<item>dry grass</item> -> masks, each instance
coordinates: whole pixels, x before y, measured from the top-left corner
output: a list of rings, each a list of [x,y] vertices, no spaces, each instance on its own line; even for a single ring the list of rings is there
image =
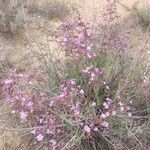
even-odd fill
[[[22,29],[24,28],[24,14],[25,16],[23,4],[18,0],[10,0],[8,1],[0,1],[0,30],[4,32],[17,33]]]
[[[44,3],[40,5],[36,3],[32,3],[27,6],[28,10],[29,13],[32,14],[36,14],[41,16],[47,19],[52,20],[58,19],[59,20],[63,20],[69,16],[70,15],[70,11],[71,11],[69,6],[67,6],[69,5],[65,3],[58,0],[54,1],[55,0],[51,0],[51,1]]]
[[[137,10],[139,17],[139,23],[142,25],[147,27],[150,26],[150,4],[145,4],[143,5],[137,9]]]

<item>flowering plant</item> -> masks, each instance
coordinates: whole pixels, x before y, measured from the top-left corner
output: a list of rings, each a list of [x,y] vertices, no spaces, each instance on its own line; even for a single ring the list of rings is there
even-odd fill
[[[16,113],[22,122],[30,124],[32,128],[30,131],[39,147],[45,150],[59,150],[72,149],[79,144],[82,144],[82,139],[86,138],[90,138],[98,134],[100,135],[104,133],[109,134],[114,127],[116,127],[116,121],[123,122],[124,119],[127,123],[133,118],[133,103],[135,92],[134,85],[140,77],[132,78],[134,74],[128,66],[131,65],[132,59],[125,54],[127,53],[120,53],[123,55],[118,55],[118,51],[124,51],[129,48],[128,46],[128,42],[124,40],[129,38],[126,34],[113,36],[108,30],[110,31],[111,27],[107,24],[104,25],[105,32],[100,44],[95,45],[93,35],[96,33],[90,28],[89,24],[83,21],[79,18],[80,20],[68,21],[62,24],[60,36],[55,39],[60,46],[61,50],[65,50],[67,58],[64,63],[64,68],[58,69],[60,64],[53,63],[56,73],[57,71],[57,78],[53,78],[49,73],[55,71],[53,70],[48,70],[48,66],[44,65],[33,71],[28,73],[20,73],[16,70],[11,71],[7,79],[3,81],[3,92],[5,99],[13,109],[12,114]],[[111,25],[119,18],[116,12],[116,6],[114,0],[113,3],[107,7],[107,11],[104,15],[105,21],[107,20]],[[142,90],[142,81],[140,81],[140,85],[136,87]],[[112,53],[108,51],[111,49],[116,49],[117,51]],[[58,84],[51,86],[52,80]],[[126,63],[124,59],[128,60]]]

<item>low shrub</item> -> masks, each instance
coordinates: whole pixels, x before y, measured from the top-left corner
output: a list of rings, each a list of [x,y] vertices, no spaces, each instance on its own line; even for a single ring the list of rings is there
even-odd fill
[[[118,34],[114,35],[114,29],[112,33],[112,27],[115,29],[114,25],[118,19],[115,2],[112,3],[107,6],[107,10],[104,14],[104,19],[108,22],[99,28],[104,27],[104,34],[101,42],[95,45],[95,30],[92,30],[89,24],[78,18],[73,21],[64,22],[58,30],[59,34],[57,34],[56,41],[60,46],[60,50],[65,52],[64,59],[62,60],[58,58],[58,64],[46,58],[42,58],[45,60],[39,68],[27,73],[21,73],[14,69],[8,74],[8,78],[3,81],[3,93],[6,101],[12,109],[12,113],[19,117],[21,122],[29,126],[26,128],[22,129],[24,134],[32,134],[36,148],[47,150],[62,150],[93,149],[97,150],[112,149],[116,149],[116,141],[122,141],[130,137],[135,137],[138,129],[131,125],[133,123],[138,124],[139,119],[141,122],[138,126],[142,126],[143,122],[138,118],[136,118],[138,113],[135,105],[144,100],[147,104],[149,96],[149,93],[145,91],[149,84],[147,67],[141,62],[141,56],[135,59],[130,56],[128,50],[130,47],[129,38],[131,37],[130,32],[125,32],[128,34]],[[143,108],[148,109],[148,105]],[[144,124],[146,120],[146,116],[144,120]]]

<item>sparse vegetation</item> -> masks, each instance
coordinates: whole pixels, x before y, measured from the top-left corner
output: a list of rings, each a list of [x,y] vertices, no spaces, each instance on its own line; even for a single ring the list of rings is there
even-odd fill
[[[63,20],[70,15],[70,13],[71,9],[69,8],[68,4],[67,4],[64,2],[62,2],[58,0],[54,1],[56,0],[52,0],[52,1],[46,3],[40,6],[37,5],[39,4],[32,3],[27,6],[29,14],[30,13],[32,13],[40,15],[43,17],[44,17],[50,20],[56,19],[61,20]]]
[[[26,23],[27,29],[24,35],[25,49],[29,51],[25,54],[25,58],[29,67],[23,65],[23,58],[18,62],[12,64],[11,60],[7,58],[0,62],[0,98],[2,104],[0,108],[0,130],[3,136],[0,137],[0,148],[11,150],[19,149],[26,150],[99,150],[148,150],[148,139],[149,115],[150,105],[149,100],[150,98],[149,90],[150,84],[150,71],[149,56],[144,51],[148,43],[147,39],[144,44],[139,44],[138,49],[134,43],[134,27],[130,25],[122,23],[123,19],[118,11],[118,7],[115,0],[107,1],[107,6],[103,9],[102,16],[95,24],[87,21],[81,16],[81,12],[68,16],[71,12],[66,4],[58,1],[42,1],[40,5],[37,0],[33,0],[32,3],[27,3],[24,9],[28,11]],[[55,24],[54,29],[48,30],[49,25],[57,18],[57,27]],[[33,39],[30,33],[36,26],[37,28]],[[16,137],[16,142],[12,143],[11,136]],[[39,24],[32,26],[32,22]],[[11,41],[17,49],[16,43]],[[137,51],[135,56],[132,51]]]

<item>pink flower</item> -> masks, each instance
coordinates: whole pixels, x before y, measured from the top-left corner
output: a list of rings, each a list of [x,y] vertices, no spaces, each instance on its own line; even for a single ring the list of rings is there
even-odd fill
[[[109,98],[106,98],[107,103],[108,102],[112,102],[113,101]]]
[[[128,112],[128,117],[131,117],[132,116],[131,112]]]
[[[119,108],[121,109],[119,110],[124,111],[124,107],[123,106]]]
[[[97,127],[96,128],[95,126],[94,131],[98,132],[96,131],[99,131]]]
[[[53,99],[52,102],[51,100],[49,106],[52,107],[54,103]]]
[[[20,114],[20,118],[24,120],[27,118],[28,114],[29,113],[21,111]]]
[[[48,134],[52,133],[50,129],[47,129],[46,133]]]
[[[91,78],[94,79],[95,75],[94,73],[91,73]]]
[[[101,123],[102,126],[107,128],[108,127],[108,123],[105,121]]]
[[[38,134],[36,137],[37,141],[39,141],[39,142],[43,140],[44,136],[42,134]]]
[[[95,105],[96,107],[96,103],[94,102],[90,105],[94,107]]]
[[[53,146],[57,144],[56,140],[52,139],[51,141],[50,139],[50,142]]]
[[[114,116],[118,113],[116,111],[112,111],[111,115]]]
[[[32,130],[31,133],[34,134],[36,133],[36,130]]]
[[[13,109],[12,114],[15,114],[17,112],[14,110]]]
[[[100,117],[104,119],[106,118],[106,116],[103,112]]]
[[[65,97],[66,96],[62,93],[63,94],[59,95],[59,97],[60,99]]]
[[[70,82],[72,85],[76,85],[75,81],[74,80],[70,80]]]
[[[130,106],[127,106],[126,109],[127,110],[129,111],[131,109]]]
[[[83,73],[88,74],[91,67],[87,67],[86,69],[82,71]]]
[[[31,81],[27,82],[31,85],[34,83]]]
[[[90,133],[91,132],[91,128],[90,130],[89,126],[85,125],[84,127],[84,131],[87,133]]]
[[[74,114],[76,117],[80,115],[80,111],[78,110],[74,110]]]
[[[40,117],[39,122],[42,123],[44,119],[42,117],[41,119]]]
[[[121,102],[117,103],[121,106],[123,106],[123,103]]]
[[[109,86],[106,86],[106,89],[109,90],[110,89]]]
[[[4,83],[5,85],[10,84],[14,81],[12,80],[5,80]]]
[[[110,114],[111,113],[107,112],[105,114],[106,117],[110,116]]]
[[[29,101],[27,105],[28,107],[29,105],[29,107],[33,105],[33,102]]]
[[[83,96],[84,92],[81,88],[80,93],[81,94],[82,94]]]
[[[50,140],[50,142],[52,145],[52,150],[56,150],[57,145],[56,147],[56,145],[57,143],[55,139],[51,139],[53,140]]]
[[[103,105],[105,109],[108,109],[109,107],[109,105],[105,102],[104,101]]]

